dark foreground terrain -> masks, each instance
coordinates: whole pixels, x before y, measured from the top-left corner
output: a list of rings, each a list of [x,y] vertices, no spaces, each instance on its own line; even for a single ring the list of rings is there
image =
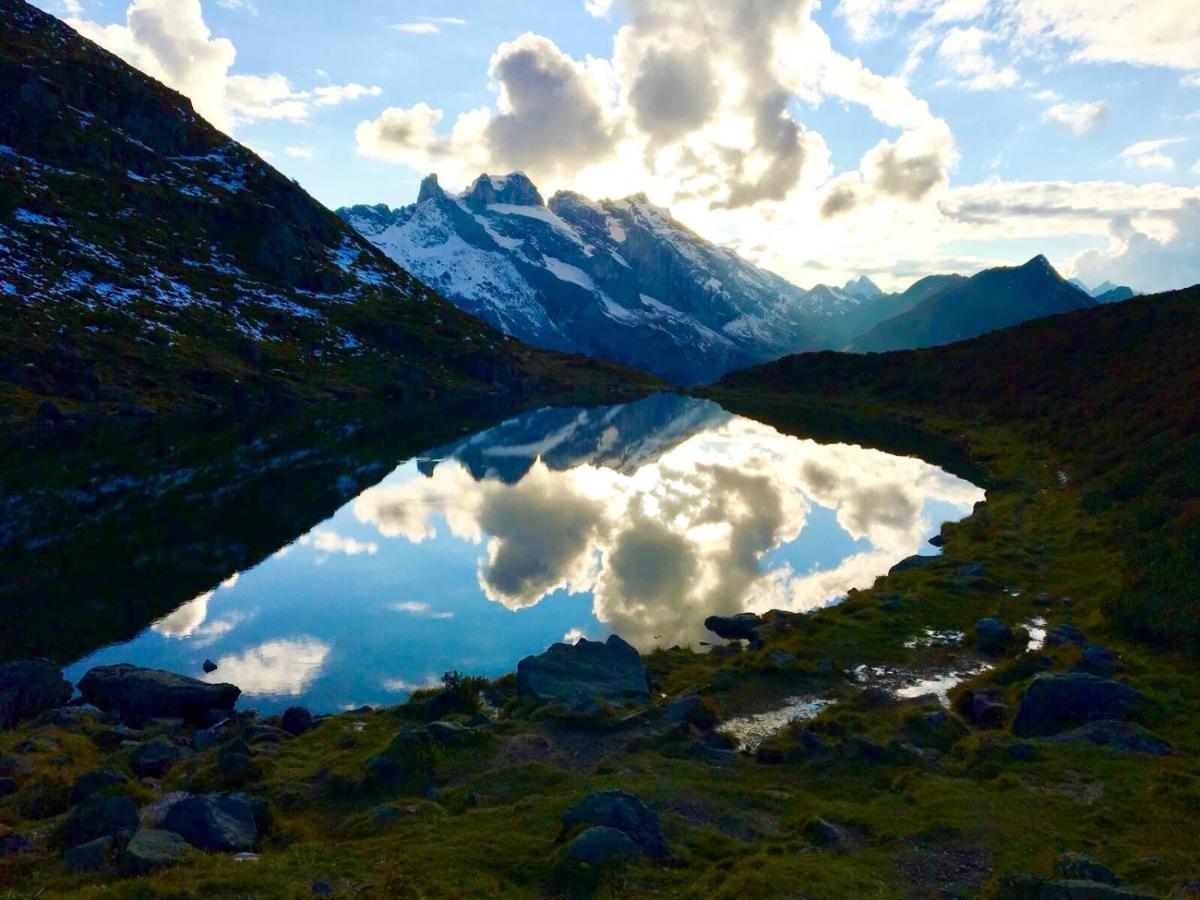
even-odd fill
[[[405,706],[310,719],[299,711],[271,720],[227,711],[235,692],[126,671],[96,671],[79,685],[104,712],[69,706],[53,669],[6,670],[8,707],[29,717],[0,736],[0,887],[11,896],[599,896],[1116,898],[1197,896],[1200,870],[1194,826],[1200,811],[1200,688],[1197,681],[1197,493],[1200,289],[1035,322],[948,348],[866,357],[806,355],[731,376],[707,392],[729,409],[799,434],[843,435],[891,450],[930,448],[950,465],[983,471],[989,495],[969,519],[943,528],[944,557],[911,560],[837,607],[809,615],[713,621],[712,630],[738,640],[707,655],[676,649],[639,658],[618,641],[557,649],[523,662],[519,674],[487,683],[450,673],[442,690],[420,692]],[[790,725],[745,716],[799,704],[815,716]],[[949,710],[929,692],[949,688]]]

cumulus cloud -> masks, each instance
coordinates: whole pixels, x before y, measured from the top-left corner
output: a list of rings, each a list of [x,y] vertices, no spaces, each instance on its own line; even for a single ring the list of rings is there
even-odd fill
[[[1065,127],[1077,136],[1083,136],[1099,129],[1108,119],[1108,106],[1104,101],[1074,103],[1058,102],[1047,108],[1042,117],[1042,122],[1054,122]]]
[[[1091,250],[1074,257],[1067,268],[1070,273],[1088,283],[1112,282],[1131,285],[1137,290],[1151,292],[1175,289],[1200,283],[1200,195],[1185,201],[1179,209],[1166,215],[1174,231],[1162,237],[1154,237],[1137,229],[1128,216],[1116,217],[1111,224],[1111,245],[1106,251]]]
[[[237,654],[222,656],[217,661],[219,670],[203,675],[204,680],[210,683],[227,682],[237,684],[244,694],[252,696],[294,696],[303,693],[321,673],[332,649],[330,645],[312,637],[300,636],[291,638],[268,641]]]
[[[133,65],[190,98],[198,113],[226,132],[232,132],[239,124],[260,119],[282,119],[301,121],[307,118],[313,105],[328,105],[379,93],[380,88],[357,85],[329,85],[314,91],[295,90],[285,76],[275,73],[264,75],[231,74],[236,58],[236,46],[227,38],[214,38],[204,20],[200,0],[133,0],[125,11],[125,23],[105,25],[74,15],[66,20],[76,30]]]
[[[1119,155],[1128,165],[1136,168],[1172,171],[1176,165],[1176,159],[1162,152],[1164,148],[1184,142],[1186,138],[1169,138],[1138,142],[1123,149]]]
[[[206,620],[209,602],[214,592],[208,591],[183,604],[171,613],[155,622],[151,627],[153,631],[165,637],[177,639],[191,636]]]
[[[996,41],[998,37],[977,27],[959,28],[949,29],[941,40],[938,50],[939,57],[954,73],[964,80],[963,86],[972,90],[987,90],[1013,86],[1019,83],[1020,77],[1014,68],[998,66],[994,59],[984,48],[986,44]]]

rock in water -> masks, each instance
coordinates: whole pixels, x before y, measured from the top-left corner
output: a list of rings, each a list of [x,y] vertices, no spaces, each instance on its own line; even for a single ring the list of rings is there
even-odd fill
[[[215,794],[185,798],[171,806],[163,820],[162,827],[179,835],[190,844],[202,850],[236,852],[251,849],[257,837],[257,828],[251,804],[239,796]]]
[[[64,705],[70,700],[72,689],[70,683],[63,678],[61,670],[55,663],[46,659],[36,659],[11,662],[0,665],[0,729],[13,728],[19,721],[36,716],[47,710]]]
[[[636,650],[618,636],[612,635],[603,643],[581,639],[576,645],[554,644],[540,655],[523,658],[517,666],[517,694],[545,701],[563,704],[575,711],[584,712],[596,710],[600,701],[617,707],[648,702],[650,692],[647,672]]]
[[[120,867],[124,874],[136,876],[177,863],[183,859],[187,845],[181,836],[171,831],[159,829],[139,829],[121,854]]]
[[[1044,674],[1036,676],[1022,699],[1012,727],[1013,733],[1022,736],[1050,736],[1080,725],[1103,720],[1123,720],[1131,713],[1142,699],[1142,695],[1128,685],[1088,674],[1074,672],[1059,676]]]
[[[189,721],[205,721],[214,710],[225,711],[233,709],[241,690],[232,684],[212,684],[161,670],[148,669],[126,664],[96,667],[88,671],[78,685],[86,701],[106,711],[114,711],[128,724],[139,725],[152,718],[182,718]]]
[[[613,828],[623,832],[650,857],[660,860],[669,857],[670,853],[656,813],[652,810],[638,797],[625,791],[612,790],[589,794],[568,810],[561,819],[566,828],[576,824],[583,824]]]
[[[569,844],[563,857],[568,861],[588,864],[595,866],[605,866],[615,862],[637,858],[642,855],[642,850],[626,833],[616,828],[605,826],[593,826],[584,831]]]
[[[762,618],[752,613],[742,613],[732,616],[709,616],[704,623],[706,629],[726,640],[735,640],[744,639],[753,642],[759,640],[759,629],[762,624]]]

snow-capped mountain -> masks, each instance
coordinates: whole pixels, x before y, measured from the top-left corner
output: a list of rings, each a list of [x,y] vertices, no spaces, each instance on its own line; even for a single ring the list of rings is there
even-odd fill
[[[464,308],[523,341],[537,346],[611,358],[685,384],[709,381],[730,370],[797,351],[843,346],[863,330],[856,314],[882,296],[870,279],[860,278],[840,289],[821,286],[809,292],[697,236],[643,196],[596,202],[573,192],[559,192],[547,204],[527,176],[517,173],[502,177],[482,175],[460,196],[443,191],[434,175],[425,178],[416,204],[396,210],[383,206],[354,206],[338,213],[387,255]],[[851,312],[857,324],[848,331],[843,326]]]

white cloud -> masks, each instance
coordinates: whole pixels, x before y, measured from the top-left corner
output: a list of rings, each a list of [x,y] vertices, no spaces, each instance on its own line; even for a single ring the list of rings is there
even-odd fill
[[[457,17],[443,16],[439,17],[431,16],[422,16],[418,20],[395,24],[391,26],[393,30],[404,33],[419,35],[431,35],[441,33],[443,28],[449,26],[457,27],[467,25],[466,20]]]
[[[414,682],[400,678],[390,679],[385,679],[382,683],[384,690],[393,693],[411,693],[417,690],[436,688],[441,687],[442,682],[436,675],[428,674],[422,681]]]
[[[226,9],[233,11],[244,11],[252,15],[258,15],[257,5],[251,0],[217,0],[218,5]]]
[[[613,5],[614,0],[585,0],[584,5],[586,11],[591,15],[598,18],[607,15],[610,11]]]
[[[1180,208],[1167,216],[1172,229],[1169,233],[1156,237],[1139,230],[1128,216],[1115,217],[1110,224],[1111,243],[1108,249],[1088,251],[1072,258],[1068,271],[1089,283],[1099,283],[1106,280],[1129,285],[1140,291],[1153,292],[1175,289],[1200,283],[1200,194],[1184,202]]]
[[[217,660],[219,669],[202,677],[209,683],[228,682],[237,685],[245,695],[294,696],[303,693],[322,671],[332,649],[329,644],[311,637],[302,636],[269,641],[248,649],[239,654],[223,656]]]
[[[312,147],[307,145],[293,145],[284,148],[284,154],[292,158],[310,160],[314,158],[314,151]]]
[[[445,620],[454,618],[454,613],[450,612],[430,610],[428,603],[407,601],[393,604],[389,607],[394,611],[425,618]]]
[[[231,133],[239,124],[261,119],[306,120],[313,105],[328,105],[379,93],[379,89],[358,85],[328,86],[315,92],[295,90],[283,74],[253,75],[231,73],[236,57],[236,48],[230,39],[213,37],[203,18],[200,0],[132,0],[126,11],[124,24],[105,25],[73,16],[67,21],[76,30],[138,68],[189,97],[199,113],[219,128]]]
[[[1191,171],[1193,174],[1200,175],[1200,160],[1196,160],[1198,161],[1192,166]]]
[[[353,538],[340,535],[335,532],[323,529],[314,531],[300,538],[298,543],[304,546],[310,546],[318,552],[328,554],[341,554],[349,556],[365,555],[376,555],[379,549],[377,543],[359,541]]]
[[[1102,127],[1108,116],[1108,107],[1104,101],[1074,103],[1056,102],[1043,113],[1042,122],[1055,122],[1065,127],[1078,136],[1086,135]]]
[[[587,639],[587,635],[581,628],[571,628],[563,636],[560,642],[572,645],[583,639]]]
[[[1150,169],[1160,169],[1166,171],[1172,171],[1176,165],[1176,159],[1160,151],[1164,148],[1184,142],[1186,138],[1169,138],[1165,139],[1142,141],[1129,146],[1122,150],[1118,156],[1129,165],[1137,168]]]
[[[987,90],[1013,86],[1019,83],[1021,77],[1012,67],[1000,67],[988,52],[984,51],[984,45],[997,41],[997,36],[976,27],[950,29],[941,40],[938,50],[939,57],[955,74],[967,80],[961,85],[971,90]]]

